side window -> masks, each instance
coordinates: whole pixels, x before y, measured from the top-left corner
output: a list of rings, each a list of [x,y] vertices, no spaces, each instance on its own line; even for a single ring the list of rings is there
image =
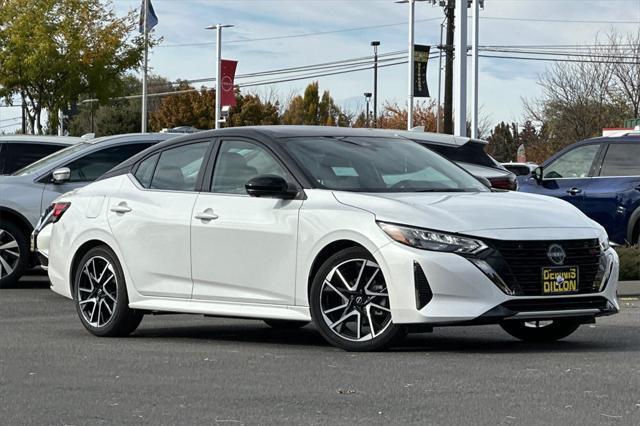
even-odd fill
[[[611,144],[609,147],[605,156],[601,171],[600,176],[640,176],[640,144],[632,143],[624,144]]]
[[[151,189],[171,190],[180,191],[195,191],[198,176],[204,159],[209,146],[209,142],[200,142],[169,149],[161,153],[154,171],[150,186]]]
[[[583,178],[588,176],[594,160],[600,148],[599,144],[593,144],[576,148],[567,152],[544,169],[544,179],[571,178]]]
[[[286,171],[267,150],[254,143],[242,141],[223,141],[216,159],[211,188],[211,192],[235,194],[246,194],[245,185],[251,178],[261,175],[268,174],[280,176],[287,179],[289,175]]]
[[[159,153],[154,155],[144,160],[140,163],[136,172],[135,177],[144,188],[150,188],[152,178],[155,167],[159,157]]]
[[[93,181],[117,165],[152,145],[149,143],[139,143],[137,144],[132,144],[115,146],[103,149],[99,151],[88,154],[66,165],[71,169],[70,182],[86,182]]]
[[[4,173],[11,173],[24,167],[38,160],[47,156],[52,153],[64,148],[64,146],[46,144],[24,143],[9,143],[4,147],[3,155],[5,158],[4,169]]]

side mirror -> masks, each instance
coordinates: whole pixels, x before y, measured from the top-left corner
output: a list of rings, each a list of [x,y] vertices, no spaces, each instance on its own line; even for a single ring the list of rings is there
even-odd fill
[[[61,184],[67,182],[70,178],[71,170],[67,167],[63,167],[53,171],[52,176],[52,180],[54,184]]]
[[[475,176],[477,180],[481,182],[484,185],[489,188],[492,188],[492,184],[490,180],[485,177],[481,176]]]
[[[540,166],[533,170],[532,174],[534,178],[538,184],[542,183],[543,179],[543,168],[544,167]]]
[[[251,179],[245,184],[245,188],[248,194],[253,197],[289,199],[295,198],[298,193],[298,190],[291,190],[286,180],[279,176],[273,175],[261,175]]]

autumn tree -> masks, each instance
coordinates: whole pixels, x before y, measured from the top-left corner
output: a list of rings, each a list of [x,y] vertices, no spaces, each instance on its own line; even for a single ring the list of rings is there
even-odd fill
[[[136,26],[136,13],[132,12],[122,18],[116,16],[110,3],[105,3],[99,0],[3,0],[0,9],[0,95],[10,101],[13,95],[19,95],[27,110],[29,124],[32,130],[43,133],[42,112],[64,109],[84,94],[104,101],[120,92],[122,77],[126,72],[139,66],[143,51],[141,36],[131,36]],[[57,127],[57,114],[49,114],[49,128]]]
[[[230,109],[230,113],[225,126],[230,127],[261,125],[273,125],[280,124],[279,103],[277,100],[273,100],[273,96],[269,96],[266,100],[262,100],[259,95],[255,94],[242,95],[238,94],[236,98],[237,105]]]
[[[328,91],[323,92],[322,96],[319,95],[319,84],[317,81],[308,85],[303,95],[299,95],[292,98],[289,102],[282,116],[282,123],[289,125],[309,125],[338,126],[349,126],[351,122],[352,117],[341,110],[336,104]]]
[[[385,104],[382,112],[378,118],[376,127],[388,129],[407,129],[408,114],[407,109],[396,104]],[[419,102],[414,106],[413,119],[415,127],[424,126],[426,132],[436,132],[437,128],[437,110],[435,102]]]
[[[185,83],[180,83],[176,90],[177,94],[164,97],[161,102],[157,111],[151,113],[149,117],[149,126],[154,131],[158,131],[164,128],[171,128],[181,126],[191,126],[200,129],[211,129],[215,128],[215,90],[203,87],[198,90]]]

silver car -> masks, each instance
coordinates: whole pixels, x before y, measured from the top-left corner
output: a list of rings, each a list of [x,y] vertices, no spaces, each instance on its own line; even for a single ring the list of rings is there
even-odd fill
[[[56,152],[33,163],[8,176],[0,176],[0,287],[14,285],[28,267],[35,266],[36,260],[31,254],[29,248],[29,237],[37,223],[42,211],[48,207],[54,199],[65,193],[88,184],[115,166],[156,143],[179,136],[178,134],[156,134],[133,134],[113,136],[83,141]]]

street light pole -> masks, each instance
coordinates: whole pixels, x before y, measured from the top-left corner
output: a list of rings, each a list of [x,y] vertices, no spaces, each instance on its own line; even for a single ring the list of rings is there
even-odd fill
[[[370,43],[374,50],[374,77],[373,100],[373,128],[377,127],[377,121],[378,113],[377,115],[378,83],[378,46],[380,46],[380,41],[374,41]],[[369,122],[367,118],[367,127],[369,126]],[[367,115],[369,114],[369,110],[367,110]]]
[[[216,77],[215,100],[215,129],[220,129],[221,111],[221,62],[222,58],[221,54],[222,40],[222,28],[226,28],[233,27],[233,25],[225,25],[218,23],[218,24],[209,26],[204,29],[216,29],[216,64],[217,70]]]
[[[143,29],[144,49],[143,66],[142,97],[141,120],[141,133],[147,133],[147,105],[148,89],[147,84],[148,62],[148,15],[149,7],[148,0],[144,0],[143,17]]]
[[[409,43],[408,82],[408,108],[407,129],[410,130],[414,127],[413,122],[414,98],[413,94],[414,74],[414,60],[415,18],[415,0],[409,0],[410,9],[409,24]]]
[[[365,127],[368,128],[370,127],[370,102],[372,94],[372,93],[368,92],[364,93],[366,105],[366,114]],[[375,105],[374,103],[374,107],[375,109]]]
[[[454,111],[456,115],[454,130],[454,136],[466,136],[467,127],[466,124],[467,100],[467,16],[468,16],[467,9],[468,5],[466,0],[458,0],[455,5],[455,50],[456,54],[454,60],[454,79],[458,84],[454,86]]]
[[[473,0],[473,14],[472,37],[472,84],[471,93],[472,97],[471,114],[471,138],[477,139],[478,135],[478,116],[479,112],[478,101],[478,65],[479,25],[480,0]]]
[[[442,59],[443,39],[444,23],[444,19],[440,26],[440,43],[438,47],[439,49],[439,57],[438,80],[438,89],[437,102],[436,125],[436,132],[440,134],[441,128],[441,109],[442,75]]]

